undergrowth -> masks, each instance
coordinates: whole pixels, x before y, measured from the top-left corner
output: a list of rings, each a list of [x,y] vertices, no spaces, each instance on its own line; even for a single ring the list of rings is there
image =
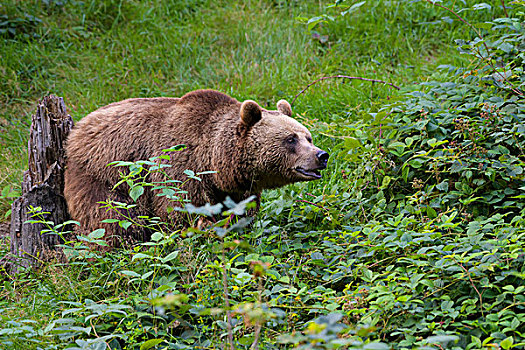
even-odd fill
[[[422,81],[438,65],[462,60],[441,32],[451,35],[464,31],[458,22],[419,24],[420,10],[428,11],[429,6],[394,3],[387,6],[369,5],[369,9],[342,18],[325,29],[332,33],[347,32],[320,42],[315,34],[299,23],[297,17],[313,16],[324,10],[324,6],[314,2],[255,1],[239,2],[197,0],[144,2],[140,1],[99,0],[77,1],[6,0],[0,4],[0,53],[0,129],[0,187],[19,192],[21,174],[27,164],[26,151],[27,131],[35,104],[42,96],[51,93],[64,97],[69,113],[77,120],[101,106],[130,97],[179,96],[197,88],[214,88],[241,100],[253,99],[266,108],[275,108],[275,102],[282,98],[292,100],[296,93],[311,81],[324,75],[349,74],[385,80],[400,84]],[[328,81],[310,89],[294,103],[294,109],[306,118],[310,127],[319,129],[317,121],[340,124],[359,116],[349,108],[363,109],[372,108],[394,92],[382,85],[356,81],[350,84]],[[398,20],[411,21],[411,40],[406,42],[405,31],[391,28]],[[0,196],[0,213],[5,214],[10,201]],[[437,11],[431,9],[425,21],[432,22],[440,17]],[[327,148],[335,144],[329,138],[322,138],[317,142]],[[426,58],[423,65],[418,56],[408,50],[407,45]],[[353,42],[360,51],[347,47]],[[376,33],[377,27],[388,32]]]
[[[522,1],[485,4],[474,2],[373,2],[339,1],[327,4],[291,2],[210,3],[206,1],[160,2],[154,8],[135,1],[47,1],[46,6],[33,2],[4,7],[2,68],[8,78],[2,84],[2,122],[8,129],[2,144],[14,152],[1,159],[9,171],[2,183],[4,208],[16,191],[22,162],[11,161],[22,152],[24,116],[34,98],[49,90],[67,96],[76,119],[102,104],[130,96],[177,95],[197,87],[215,87],[240,99],[251,97],[267,104],[285,96],[290,100],[310,82],[322,76],[342,74],[378,79],[402,86],[400,93],[380,83],[328,80],[313,86],[296,99],[295,116],[312,130],[322,147],[333,155],[324,180],[265,192],[262,211],[250,226],[246,220],[231,220],[231,213],[242,214],[249,203],[227,203],[226,207],[186,208],[189,216],[216,215],[225,218],[205,230],[172,228],[154,221],[152,240],[131,248],[101,254],[102,229],[67,243],[68,265],[46,263],[42,268],[4,277],[0,305],[0,345],[10,349],[79,349],[288,348],[313,349],[357,348],[374,349],[519,349],[525,345],[524,212],[525,147],[523,49],[525,38]],[[133,200],[149,186],[140,178],[129,181]],[[120,164],[147,172],[148,161],[137,164]],[[173,183],[160,191],[177,199]],[[118,224],[125,226],[137,224],[123,218]],[[9,250],[2,244],[2,257]]]

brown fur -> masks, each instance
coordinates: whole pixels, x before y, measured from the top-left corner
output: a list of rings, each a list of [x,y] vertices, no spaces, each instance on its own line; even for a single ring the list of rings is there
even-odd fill
[[[180,98],[152,98],[130,99],[108,105],[89,114],[76,125],[67,142],[67,167],[65,177],[65,195],[72,217],[81,222],[83,229],[89,231],[102,226],[101,220],[119,215],[102,210],[97,202],[113,199],[122,202],[130,202],[126,188],[111,189],[119,180],[119,169],[106,164],[117,160],[128,161],[141,160],[160,155],[161,150],[179,144],[184,144],[188,147],[183,151],[171,153],[170,168],[165,169],[173,179],[186,180],[183,170],[189,169],[197,172],[213,170],[216,174],[202,175],[202,182],[190,180],[184,188],[195,206],[220,203],[229,195],[234,201],[240,201],[254,194],[259,204],[261,190],[268,188],[273,188],[300,181],[306,181],[314,179],[293,170],[298,167],[305,169],[321,169],[317,155],[320,150],[311,143],[311,135],[305,127],[290,117],[292,107],[285,101],[279,101],[278,111],[266,111],[252,101],[246,101],[242,104],[229,96],[213,90],[198,90],[187,94]],[[141,198],[137,212],[147,211],[166,219],[168,206],[173,205],[164,197],[146,195]],[[106,225],[106,231],[117,236],[132,235],[141,240],[147,239],[143,232],[123,232],[115,225]],[[288,141],[294,134],[296,143],[292,145]],[[161,180],[157,174],[151,180]],[[118,240],[110,244],[118,245]]]

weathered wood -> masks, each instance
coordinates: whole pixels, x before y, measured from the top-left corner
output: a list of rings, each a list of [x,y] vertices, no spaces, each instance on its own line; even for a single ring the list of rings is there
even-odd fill
[[[64,185],[65,153],[64,147],[66,139],[73,125],[73,120],[67,113],[63,98],[52,95],[44,97],[39,103],[36,112],[32,117],[28,146],[29,166],[23,177],[22,188],[22,195],[12,204],[11,223],[11,251],[13,258],[13,269],[17,270],[21,266],[26,267],[37,266],[42,262],[61,254],[57,250],[56,245],[61,242],[57,235],[40,233],[45,228],[43,224],[25,223],[32,218],[29,213],[29,207],[40,207],[45,214],[45,219],[58,224],[69,220],[66,202],[63,195]]]

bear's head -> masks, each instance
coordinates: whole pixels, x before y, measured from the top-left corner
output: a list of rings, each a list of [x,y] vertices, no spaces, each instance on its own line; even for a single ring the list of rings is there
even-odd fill
[[[251,153],[255,167],[254,171],[257,179],[257,188],[273,188],[296,182],[320,179],[321,175],[320,171],[326,168],[329,154],[314,145],[311,134],[308,129],[292,117],[291,105],[283,99],[277,103],[277,111],[264,110],[255,101],[247,100],[242,103],[240,111],[240,125],[243,130],[249,145],[247,151]]]

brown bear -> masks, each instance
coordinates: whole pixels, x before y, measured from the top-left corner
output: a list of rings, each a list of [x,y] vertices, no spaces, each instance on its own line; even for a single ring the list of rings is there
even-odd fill
[[[114,217],[115,213],[102,208],[98,202],[109,200],[132,203],[128,195],[129,187],[113,187],[120,179],[119,168],[107,165],[114,161],[137,161],[160,155],[162,150],[180,144],[187,146],[184,150],[170,153],[169,167],[164,169],[171,178],[182,181],[187,179],[183,172],[187,169],[197,172],[216,171],[202,176],[202,181],[193,180],[186,183],[184,189],[193,206],[222,203],[228,196],[237,203],[255,194],[258,209],[262,190],[279,187],[296,182],[313,180],[321,178],[320,170],[326,168],[329,154],[313,145],[310,132],[292,117],[291,105],[283,99],[277,103],[277,111],[263,109],[256,102],[248,100],[241,103],[225,94],[212,90],[198,90],[189,93],[180,98],[136,98],[110,104],[91,113],[77,123],[68,138],[66,147],[67,165],[65,176],[65,196],[72,218],[80,222],[84,233],[100,227],[106,227],[106,238],[117,237],[109,243],[115,247],[123,236],[131,234],[114,224],[101,224],[101,220]],[[164,196],[156,196],[150,192],[138,199],[137,214],[146,213],[164,218],[169,218],[168,207],[174,205]],[[134,232],[135,239],[144,240],[149,238],[144,232]],[[152,175],[152,180],[162,180]]]

